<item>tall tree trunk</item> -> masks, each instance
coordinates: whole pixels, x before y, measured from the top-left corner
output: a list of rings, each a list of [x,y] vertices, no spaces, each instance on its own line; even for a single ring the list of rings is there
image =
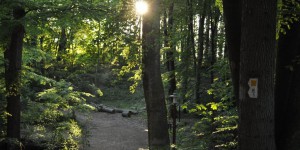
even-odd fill
[[[280,35],[278,44],[277,63],[276,77],[275,96],[275,118],[276,123],[275,125],[276,145],[279,150],[299,150],[300,148],[300,110],[299,111],[300,103],[300,65],[300,43],[299,45],[300,37],[300,21],[296,21],[289,24],[290,28],[291,29],[285,28],[286,33]],[[284,17],[289,17],[288,15]]]
[[[194,21],[193,23],[194,19],[193,6],[193,0],[187,0],[187,6],[188,18],[187,16],[188,22],[187,21],[188,27],[188,34],[187,41],[188,45],[187,45],[189,50],[188,51],[192,54],[193,64],[193,75],[197,74],[196,73],[196,65],[197,67],[196,60],[196,53],[195,49],[194,26]],[[188,57],[190,57],[189,55]]]
[[[211,67],[215,64],[216,60],[216,50],[217,46],[216,48],[217,38],[216,40],[217,36],[217,29],[218,29],[217,27],[219,19],[219,13],[217,9],[218,8],[214,8],[213,13],[211,13],[212,17],[210,21],[211,31],[211,41],[210,39],[211,44],[211,48],[210,65]],[[213,83],[214,77],[214,72],[215,71],[211,70],[210,75],[211,83]]]
[[[239,96],[239,79],[240,51],[241,31],[241,1],[239,0],[223,0],[224,21],[225,23],[226,48],[225,48],[228,53],[228,55],[230,66],[231,73],[235,99],[238,100]]]
[[[181,83],[182,89],[181,87],[182,97],[182,102],[184,103],[188,101],[186,94],[188,91],[188,82],[189,84],[188,78],[189,62],[188,64],[189,57],[188,59],[189,54],[187,46],[187,39],[185,34],[179,36],[181,36],[181,49],[180,58],[182,63],[181,64],[180,68],[182,68],[181,73]],[[185,26],[181,25],[181,33],[186,32],[185,30]]]
[[[57,57],[57,61],[61,61],[62,59],[63,54],[66,52],[67,44],[66,28],[64,27],[62,27],[61,30],[61,36],[59,41],[58,50]]]
[[[169,70],[168,70],[170,74],[169,77],[169,86],[170,86],[168,91],[169,95],[173,94],[175,92],[176,88],[176,84],[175,67],[175,58],[174,54],[176,50],[176,48],[174,42],[172,41],[174,33],[174,14],[174,0],[172,0],[170,5],[169,8],[169,19],[168,23],[169,27],[169,31],[170,47],[170,51],[168,53],[167,58],[169,62]]]
[[[182,99],[183,103],[187,102],[189,95],[187,94],[189,89],[190,77],[193,73],[192,71],[191,73],[191,66],[194,61],[190,61],[193,60],[192,51],[192,43],[191,39],[192,35],[190,33],[190,15],[189,4],[191,0],[186,0],[186,7],[185,5],[186,13],[187,14],[184,18],[181,28],[181,33],[183,33],[183,35],[181,39],[181,61],[182,61],[180,69],[181,68],[182,68],[181,73],[182,77],[181,78],[182,90],[181,90],[183,97],[182,95]]]
[[[201,103],[200,99],[200,93],[201,71],[203,58],[204,44],[204,23],[206,15],[206,0],[199,0],[198,3],[199,7],[201,5],[203,5],[202,12],[200,13],[199,22],[198,39],[198,49],[196,73],[196,77],[195,94],[195,99],[197,103]]]
[[[149,12],[143,16],[143,33],[142,37],[143,57],[142,56],[143,68],[142,72],[143,74],[143,85],[146,104],[147,109],[148,125],[148,130],[149,148],[152,150],[160,149],[161,150],[166,150],[170,149],[170,147],[167,118],[167,113],[165,100],[163,86],[161,77],[160,66],[160,11],[160,0],[148,0],[149,8]]]
[[[167,12],[165,12],[164,24],[164,28],[165,42],[164,42],[166,47],[170,47],[168,51],[166,53],[166,62],[167,70],[169,74],[168,81],[169,87],[168,91],[168,95],[172,95],[175,91],[176,90],[176,86],[175,67],[175,60],[174,55],[175,49],[174,45],[172,41],[173,29],[173,22],[174,20],[173,15],[174,5],[174,1],[172,0],[170,3],[168,11],[170,13],[167,15]],[[167,17],[168,16],[169,16],[168,21],[167,23]],[[170,98],[170,102],[172,99],[173,98]]]
[[[207,67],[209,66],[209,57],[210,41],[210,20],[212,19],[211,16],[210,12],[208,10],[208,14],[205,22],[205,42],[204,57],[204,66]]]
[[[220,16],[220,19],[217,26],[218,26],[219,31],[217,33],[218,38],[217,41],[217,48],[218,50],[217,49],[218,53],[217,51],[218,55],[218,58],[219,60],[224,58],[224,53],[225,37],[225,32],[223,16]]]
[[[5,63],[5,75],[6,93],[7,107],[7,111],[9,114],[7,117],[7,138],[12,139],[17,142],[17,143],[8,143],[7,149],[20,149],[20,144],[17,144],[19,140],[20,140],[20,85],[22,57],[23,40],[25,31],[23,24],[17,22],[13,27],[11,34],[11,39],[10,39],[8,47],[4,53]],[[18,22],[21,18],[25,16],[25,12],[23,8],[18,7],[13,10],[14,19]]]
[[[164,46],[165,48],[169,48],[170,44],[169,43],[169,39],[168,24],[167,22],[168,16],[167,10],[164,10],[163,23],[163,27],[164,31],[163,29],[164,33],[163,31],[164,35]],[[169,51],[171,50],[167,49],[165,55],[162,55],[163,60],[166,60],[165,65],[168,72],[170,70],[169,67],[168,55],[168,51]]]
[[[101,28],[101,23],[102,22],[98,21],[98,28],[96,41],[97,53],[97,61],[95,71],[96,76],[95,77],[95,84],[96,86],[100,86],[98,75],[101,61],[101,51],[100,44]]]
[[[241,41],[240,71],[239,120],[239,149],[244,150],[276,150],[275,144],[274,127],[274,85],[275,63],[276,27],[276,14],[277,2],[273,0],[242,0],[242,18]],[[252,89],[248,86],[252,86],[253,90]],[[257,85],[257,91],[255,88]]]

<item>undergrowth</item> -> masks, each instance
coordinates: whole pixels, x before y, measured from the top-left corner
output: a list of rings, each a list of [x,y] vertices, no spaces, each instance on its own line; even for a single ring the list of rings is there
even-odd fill
[[[189,101],[182,105],[182,109],[188,110],[188,114],[183,117],[182,121],[179,125],[177,130],[178,134],[176,146],[178,150],[209,150],[213,149],[218,150],[233,150],[237,149],[237,128],[238,120],[237,109],[235,105],[235,101],[233,98],[232,89],[232,85],[231,81],[229,77],[229,72],[228,61],[224,60],[220,60],[209,70],[215,72],[214,82],[205,88],[204,89],[208,95],[203,97],[200,101],[203,103],[194,103],[193,101]]]

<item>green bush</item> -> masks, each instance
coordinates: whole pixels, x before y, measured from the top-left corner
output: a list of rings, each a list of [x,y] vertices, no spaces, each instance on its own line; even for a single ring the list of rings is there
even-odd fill
[[[45,86],[44,89],[37,93],[35,97],[29,96],[24,94],[24,98],[26,102],[25,108],[22,112],[22,136],[25,144],[34,142],[34,146],[35,145],[50,149],[79,149],[80,141],[81,143],[82,130],[75,120],[76,118],[75,111],[87,111],[95,109],[86,103],[86,97],[94,96],[91,94],[74,90],[74,88],[72,84],[63,80],[59,81],[60,82],[52,81],[50,86]],[[49,85],[51,83],[46,83]]]
[[[191,120],[193,125],[182,125],[178,130],[179,137],[179,141],[177,147],[183,150],[188,149],[207,150],[212,149],[229,150],[233,150],[237,149],[237,128],[238,120],[237,109],[235,105],[235,100],[233,99],[232,84],[229,78],[229,72],[228,61],[224,60],[220,60],[211,68],[215,73],[214,82],[207,88],[207,92],[209,100],[200,100],[206,103],[198,104],[191,102],[185,103],[182,107],[182,109],[187,109],[192,116],[197,116]]]

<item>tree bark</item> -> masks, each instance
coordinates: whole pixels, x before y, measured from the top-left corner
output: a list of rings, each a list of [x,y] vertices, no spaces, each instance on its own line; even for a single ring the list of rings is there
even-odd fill
[[[239,96],[239,77],[240,55],[241,25],[241,1],[239,0],[223,0],[223,9],[224,15],[225,29],[226,35],[225,33],[226,39],[226,49],[228,53],[228,56],[229,60],[232,79],[234,94],[235,99],[238,100]]]
[[[205,21],[205,28],[206,26],[205,31],[205,42],[204,57],[204,66],[207,67],[208,67],[210,62],[209,61],[209,50],[211,46],[210,45],[210,20],[212,19],[210,11],[207,12],[208,14]],[[210,3],[208,3],[208,6],[210,6]]]
[[[276,145],[279,150],[296,150],[300,149],[300,119],[300,109],[299,111],[300,103],[300,92],[299,94],[300,88],[300,43],[299,45],[300,37],[300,21],[296,21],[289,24],[291,29],[285,28],[286,34],[281,34],[279,40],[278,44],[277,63],[276,78],[275,95],[275,125]],[[288,15],[284,17],[289,17]]]
[[[20,79],[21,77],[21,73],[22,55],[23,41],[25,30],[23,24],[19,22],[19,18],[20,19],[25,16],[25,12],[23,8],[18,7],[13,9],[14,19],[16,23],[13,28],[11,34],[11,38],[8,47],[4,53],[5,63],[5,75],[6,93],[7,107],[7,111],[10,115],[7,116],[7,138],[12,139],[19,142],[20,138],[20,89],[21,83]],[[20,144],[8,142],[7,149],[20,149]]]
[[[277,2],[273,0],[267,0],[263,1],[259,0],[242,0],[242,18],[241,41],[240,71],[239,120],[239,149],[244,150],[276,150],[274,134],[274,85],[275,63],[276,28],[276,14]],[[257,98],[250,93],[248,95],[249,87],[248,83],[250,78],[256,78],[258,82],[249,82],[253,86],[257,85]]]
[[[225,51],[224,53],[225,39],[225,32],[224,23],[224,19],[223,15],[220,15],[220,19],[219,20],[218,25],[217,25],[219,30],[217,34],[218,37],[217,42],[217,46],[218,60],[221,60],[225,58],[224,56],[226,55],[224,55]]]
[[[197,65],[196,60],[197,62],[196,57],[195,43],[194,26],[194,21],[193,23],[194,19],[193,6],[193,0],[187,0],[187,11],[188,15],[187,17],[188,23],[187,21],[188,26],[187,43],[188,43],[187,48],[190,50],[188,50],[191,55],[192,53],[193,65],[193,75],[197,74],[196,73],[196,67]],[[189,55],[188,57],[190,57]]]
[[[164,93],[160,69],[160,6],[160,0],[150,0],[146,2],[148,2],[149,8],[149,12],[143,16],[143,28],[142,43],[143,53],[142,58],[143,66],[142,70],[143,78],[143,85],[146,104],[147,109],[148,125],[148,134],[149,146],[150,150],[160,149],[162,150],[166,150],[170,149],[170,147],[167,118],[167,113]]]
[[[183,18],[186,20],[182,20],[181,29],[182,34],[183,32],[181,39],[181,55],[180,53],[181,61],[181,66],[178,68],[182,68],[181,71],[181,83],[182,89],[181,87],[182,98],[182,102],[184,103],[188,101],[188,89],[190,81],[189,78],[190,77],[192,73],[190,70],[192,61],[189,60],[193,59],[192,54],[190,43],[190,34],[188,25],[189,23],[189,0],[187,0],[186,3],[185,10],[186,8],[186,13],[187,15]]]
[[[215,63],[216,61],[216,45],[217,41],[216,43],[217,33],[218,27],[217,27],[219,19],[219,10],[216,9],[218,8],[214,8],[213,13],[211,13],[212,17],[210,21],[211,31],[211,52],[210,61],[210,65],[212,68]],[[214,72],[215,71],[211,70],[210,75],[211,83],[213,83],[214,77]]]
[[[195,93],[195,97],[196,101],[198,104],[201,103],[200,99],[200,93],[201,71],[203,58],[204,44],[204,23],[206,15],[206,0],[199,0],[198,5],[202,4],[203,6],[201,14],[200,12],[199,22],[198,39],[198,53],[197,60],[196,77]]]
[[[164,43],[165,47],[169,47],[169,48],[166,53],[166,62],[167,70],[169,74],[168,79],[168,84],[169,88],[168,91],[168,95],[172,95],[175,91],[176,90],[176,86],[175,67],[174,52],[176,51],[174,45],[172,41],[173,29],[173,22],[174,20],[173,15],[174,5],[174,1],[171,1],[169,6],[168,13],[165,10],[164,25],[164,34],[165,38]],[[169,101],[172,101],[172,98],[170,98]],[[167,20],[168,17],[168,22]]]
[[[176,84],[175,67],[175,62],[174,53],[176,50],[174,44],[171,40],[174,34],[173,28],[174,24],[174,14],[173,16],[174,8],[174,0],[172,0],[169,7],[169,19],[168,24],[169,34],[168,32],[170,47],[170,51],[167,52],[167,59],[169,63],[168,64],[169,68],[168,70],[170,74],[169,75],[169,87],[168,94],[171,95],[175,92],[176,88]]]

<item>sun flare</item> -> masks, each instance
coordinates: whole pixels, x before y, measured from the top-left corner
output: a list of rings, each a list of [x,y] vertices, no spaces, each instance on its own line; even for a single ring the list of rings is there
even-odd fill
[[[148,12],[148,4],[144,1],[137,1],[135,6],[136,10],[136,11],[139,15],[143,15]]]

